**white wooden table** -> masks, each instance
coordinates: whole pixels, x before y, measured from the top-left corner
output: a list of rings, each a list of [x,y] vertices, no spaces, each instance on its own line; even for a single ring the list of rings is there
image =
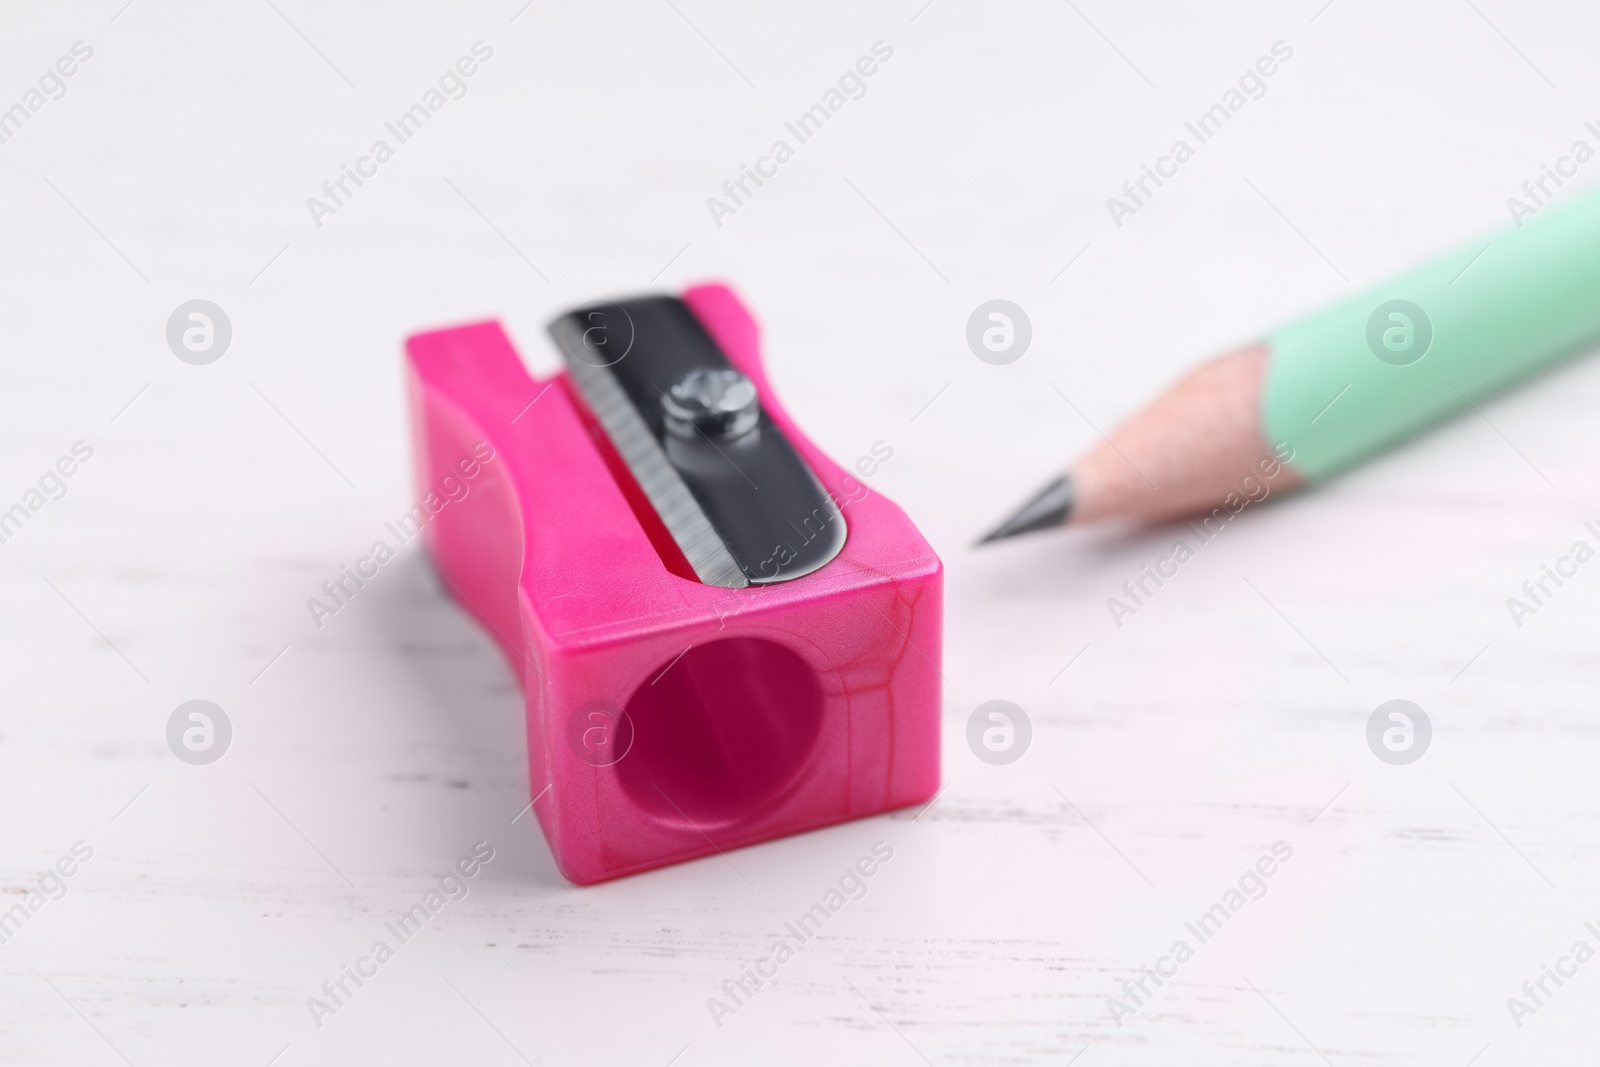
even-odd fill
[[[1568,1064],[1594,1052],[1600,963],[1568,961],[1528,1015],[1507,1008],[1580,940],[1600,950],[1600,726],[1595,699],[1600,565],[1585,567],[1518,629],[1504,604],[1600,518],[1600,366],[1582,361],[1319,491],[1247,512],[1119,629],[1104,602],[1182,532],[1078,533],[972,551],[981,529],[1185,366],[1299,312],[1509,221],[1506,201],[1587,133],[1600,93],[1592,49],[1600,14],[1576,4],[1280,5],[807,5],[777,12],[697,0],[594,6],[539,0],[427,6],[101,0],[7,8],[0,40],[0,107],[25,106],[0,151],[0,318],[5,324],[0,506],[27,512],[0,551],[0,911],[23,905],[0,951],[0,1061],[32,1064],[667,1063]],[[508,667],[410,548],[319,630],[304,604],[411,502],[399,341],[415,329],[498,315],[536,366],[554,365],[541,325],[575,301],[712,277],[733,280],[763,320],[775,382],[809,434],[844,461],[885,440],[895,452],[872,485],[908,509],[947,563],[945,781],[935,804],[586,889],[564,883],[529,817],[521,698]],[[730,1015],[707,1005],[878,840],[894,851],[868,888]],[[1293,57],[1119,227],[1106,206],[1280,40]],[[731,215],[706,207],[879,40],[893,57]],[[971,309],[999,296],[1025,307],[1035,335],[1025,358],[1001,368],[975,360],[962,336]],[[990,767],[966,748],[968,714],[997,697],[1027,709],[1034,739],[1020,762]],[[1417,702],[1435,730],[1422,760],[1391,767],[1367,749],[1367,716],[1391,698]],[[193,698],[223,707],[234,734],[220,762],[190,767],[168,750],[167,719]],[[195,298],[224,308],[233,340],[211,365],[180,362],[163,335],[173,309]],[[403,945],[386,928],[481,840],[494,858]],[[403,144],[385,130],[480,41],[492,52]],[[1188,929],[1278,843],[1293,854],[1203,943]],[[368,170],[329,214],[306,207],[347,165]],[[349,965],[370,974],[326,1014],[307,1008]],[[79,440],[93,453],[69,477],[27,494]],[[68,77],[39,79],[80,40],[93,52]]]

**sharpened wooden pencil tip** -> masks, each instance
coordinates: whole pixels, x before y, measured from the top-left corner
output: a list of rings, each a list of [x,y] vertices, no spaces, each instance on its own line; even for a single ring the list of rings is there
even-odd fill
[[[1060,526],[1066,522],[1071,511],[1074,499],[1073,484],[1070,475],[1062,475],[1051,482],[1040,492],[1015,513],[979,541],[978,546],[1029,532]]]

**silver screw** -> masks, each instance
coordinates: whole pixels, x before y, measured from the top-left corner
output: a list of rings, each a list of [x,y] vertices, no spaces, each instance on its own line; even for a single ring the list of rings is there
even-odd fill
[[[675,436],[689,440],[698,439],[701,434],[713,440],[727,440],[741,436],[756,426],[760,416],[760,407],[756,388],[748,378],[736,370],[698,368],[689,372],[663,395],[663,408],[665,427]]]

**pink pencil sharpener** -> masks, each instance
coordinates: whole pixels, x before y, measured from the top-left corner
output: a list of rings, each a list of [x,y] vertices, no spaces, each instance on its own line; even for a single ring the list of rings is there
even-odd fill
[[[929,800],[938,790],[942,573],[940,561],[906,516],[865,481],[893,449],[881,441],[848,472],[808,441],[783,409],[762,372],[758,325],[728,287],[704,284],[677,296],[649,296],[587,306],[558,317],[549,328],[567,369],[547,380],[533,378],[495,321],[413,335],[406,344],[418,484],[425,495],[447,478],[470,479],[470,492],[439,510],[424,528],[426,544],[445,583],[499,644],[524,684],[532,804],[562,874],[583,885]]]

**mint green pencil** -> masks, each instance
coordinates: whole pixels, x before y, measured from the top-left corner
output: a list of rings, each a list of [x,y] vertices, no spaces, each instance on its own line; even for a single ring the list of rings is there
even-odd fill
[[[1224,511],[1230,515],[1278,490],[1321,481],[1473,405],[1544,368],[1600,342],[1600,189],[1550,207],[1515,228],[1470,245],[1351,299],[1280,328],[1264,340],[1205,364],[1128,421],[979,543],[1046,528],[1118,518],[1149,522]]]

